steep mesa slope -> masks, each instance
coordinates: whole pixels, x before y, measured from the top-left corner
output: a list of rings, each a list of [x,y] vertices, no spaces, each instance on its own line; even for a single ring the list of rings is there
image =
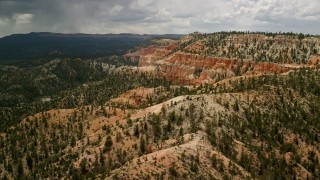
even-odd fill
[[[155,71],[173,81],[184,84],[194,84],[213,83],[226,78],[244,75],[257,75],[274,73],[278,74],[287,72],[294,68],[306,66],[314,66],[320,62],[320,42],[319,37],[310,37],[302,39],[292,35],[279,35],[272,37],[260,34],[246,34],[242,35],[232,34],[225,34],[220,34],[207,35],[201,34],[193,34],[183,37],[178,44],[176,48],[172,46],[164,47],[151,46],[138,51],[139,57],[139,66],[142,67],[150,66],[154,67]]]

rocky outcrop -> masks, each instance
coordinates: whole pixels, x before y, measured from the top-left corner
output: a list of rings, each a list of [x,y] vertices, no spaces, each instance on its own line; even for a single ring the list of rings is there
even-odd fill
[[[209,57],[193,54],[189,54],[178,52],[169,57],[165,59],[161,59],[158,57],[165,57],[163,56],[155,56],[149,55],[145,56],[141,56],[139,64],[141,66],[155,66],[159,74],[168,78],[173,81],[180,83],[192,84],[213,83],[223,79],[241,75],[254,75],[270,73],[282,73],[286,72],[290,70],[290,68],[278,64],[270,63],[256,63],[252,61],[244,61],[236,59],[232,59]]]
[[[160,46],[160,47],[158,46],[152,45],[145,48],[142,48],[137,51],[134,52],[130,52],[124,55],[124,57],[128,58],[133,57],[137,57],[149,55],[156,55],[160,53],[158,52],[163,52],[168,53],[172,51],[172,50],[176,48],[177,47],[173,45],[169,46]]]
[[[310,57],[309,62],[308,60],[308,65],[315,65],[320,64],[320,55],[316,55],[318,56],[314,56]]]
[[[256,75],[272,73],[278,74],[288,72],[290,69],[316,65],[320,63],[320,37],[302,37],[292,34],[291,35],[279,34],[272,35],[268,34],[231,34],[233,33],[209,34],[194,33],[183,37],[172,46],[157,46],[155,45],[143,48],[135,53],[139,58],[139,67],[153,67],[157,73],[179,83],[196,84],[209,83],[213,83],[226,78],[245,75]]]

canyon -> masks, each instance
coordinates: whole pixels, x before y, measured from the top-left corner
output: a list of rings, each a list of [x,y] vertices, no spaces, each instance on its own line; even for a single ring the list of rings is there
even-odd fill
[[[195,37],[183,37],[181,41],[169,46],[159,46],[151,45],[141,49],[134,53],[126,54],[125,57],[129,57],[139,59],[139,67],[149,67],[154,70],[158,74],[178,83],[187,84],[201,84],[208,83],[212,84],[218,82],[219,80],[237,76],[260,75],[273,73],[278,74],[286,73],[294,68],[307,67],[313,67],[320,62],[320,57],[316,55],[309,56],[305,61],[305,63],[292,62],[293,52],[297,45],[298,41],[291,40],[291,47],[281,46],[281,48],[273,48],[282,43],[278,38],[269,39],[268,41],[264,41],[267,36],[257,35],[251,35],[244,40],[245,38],[239,35],[242,38],[226,38],[230,45],[225,45],[227,50],[234,46],[239,47],[243,46],[247,43],[250,50],[256,51],[257,46],[268,46],[263,44],[266,43],[271,44],[269,49],[266,50],[272,53],[268,56],[273,57],[282,56],[286,58],[277,63],[261,59],[226,57],[227,55],[222,56],[204,55],[200,50],[209,49],[203,42],[213,37],[208,36],[190,43],[184,48],[179,47],[184,39],[191,39]],[[306,40],[305,44],[313,43],[317,42],[315,51],[319,52],[319,38],[316,40]],[[257,56],[260,57],[259,52],[251,57]],[[244,55],[247,57],[249,53]],[[237,48],[235,51],[239,51]],[[251,43],[255,45],[250,45]]]
[[[148,39],[123,54],[89,59],[73,58],[58,58],[42,61],[0,65],[0,115],[1,119],[0,134],[0,179],[195,179],[320,179],[320,119],[320,46],[319,36],[271,33],[220,32],[211,34],[194,33],[177,38],[160,37]]]

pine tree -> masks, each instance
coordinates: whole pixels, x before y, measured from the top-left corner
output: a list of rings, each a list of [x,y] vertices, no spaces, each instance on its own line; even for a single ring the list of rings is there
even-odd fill
[[[111,136],[110,135],[108,136],[107,137],[105,144],[105,149],[106,151],[110,151],[113,144]]]
[[[141,137],[140,140],[140,150],[143,154],[144,153],[146,152],[146,148],[145,141],[144,137]]]

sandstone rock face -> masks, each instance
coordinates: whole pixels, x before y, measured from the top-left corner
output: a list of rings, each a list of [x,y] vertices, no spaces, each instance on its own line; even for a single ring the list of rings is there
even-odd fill
[[[161,46],[159,47],[152,45],[145,48],[141,48],[141,49],[135,52],[125,54],[124,57],[128,58],[133,57],[137,57],[149,55],[157,55],[158,54],[159,56],[171,52],[172,50],[176,48],[176,46],[175,45],[167,46]],[[158,52],[155,54],[156,50]]]
[[[177,47],[173,45],[169,46],[161,46],[159,47],[152,45],[145,48],[141,48],[141,49],[137,51],[132,53],[128,53],[124,55],[125,58],[130,59],[139,59],[139,67],[147,66],[152,64],[152,61],[154,61],[162,58],[168,55],[172,50],[176,48]]]
[[[255,75],[271,73],[283,73],[288,71],[291,69],[289,67],[285,67],[281,65],[272,63],[256,63],[252,61],[244,61],[236,59],[219,58],[202,56],[200,55],[178,52],[167,58],[161,59],[165,57],[167,52],[164,53],[160,50],[155,50],[152,56],[151,54],[143,56],[140,56],[139,66],[155,66],[159,74],[166,77],[175,82],[179,83],[190,84],[194,84],[213,83],[223,79],[241,75]]]
[[[320,37],[307,37],[301,38],[294,34],[288,35],[281,34],[277,35],[259,34],[226,34],[222,33],[214,34],[208,34],[194,33],[183,37],[174,44],[166,45],[154,45],[144,48],[133,54],[139,58],[139,67],[154,67],[156,73],[176,82],[190,84],[214,83],[220,80],[236,76],[270,74],[277,73],[284,73],[294,68],[299,68],[303,66],[313,66],[320,63]]]

